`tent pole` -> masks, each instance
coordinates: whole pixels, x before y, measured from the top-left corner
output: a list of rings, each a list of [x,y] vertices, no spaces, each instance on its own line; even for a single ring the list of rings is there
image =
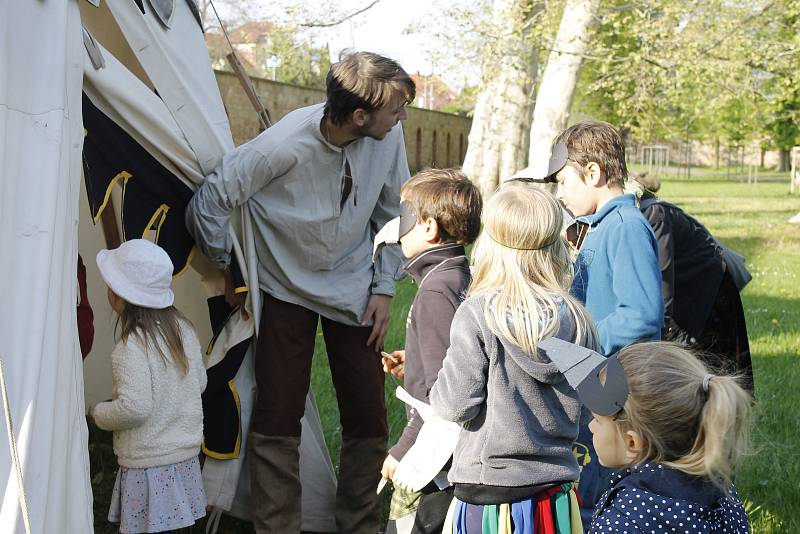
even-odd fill
[[[263,131],[272,125],[270,113],[260,100],[258,93],[252,81],[246,72],[237,55],[232,50],[226,57],[239,82],[258,115],[260,124],[260,131]]]

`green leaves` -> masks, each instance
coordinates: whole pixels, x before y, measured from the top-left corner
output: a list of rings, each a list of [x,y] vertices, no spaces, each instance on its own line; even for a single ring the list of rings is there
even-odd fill
[[[630,129],[637,138],[645,142],[656,140],[719,138],[738,143],[761,137],[776,112],[776,106],[797,83],[800,52],[800,2],[793,0],[766,1],[694,0],[679,2],[672,0],[606,0],[603,5],[595,40],[586,62],[576,107],[579,112],[601,118]]]

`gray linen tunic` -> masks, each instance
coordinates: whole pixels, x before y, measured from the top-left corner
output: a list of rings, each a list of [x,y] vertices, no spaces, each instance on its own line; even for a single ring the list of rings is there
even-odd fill
[[[373,266],[371,258],[373,237],[384,224],[399,214],[399,189],[409,176],[401,124],[397,124],[383,140],[361,138],[341,148],[327,142],[319,131],[325,105],[318,104],[293,111],[256,138],[226,154],[217,168],[197,191],[187,209],[186,224],[201,250],[221,269],[229,264],[232,243],[227,231],[233,208],[246,203],[253,219],[260,288],[278,299],[305,307],[335,321],[351,325],[359,325],[371,294],[394,295],[395,280],[400,274],[402,259],[399,247],[385,247]],[[345,160],[349,161],[354,187],[344,205],[340,208]]]

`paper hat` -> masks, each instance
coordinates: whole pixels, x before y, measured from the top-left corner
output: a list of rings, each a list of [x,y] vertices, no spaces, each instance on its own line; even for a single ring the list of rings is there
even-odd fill
[[[385,245],[399,245],[401,238],[407,234],[416,224],[417,218],[411,206],[408,202],[402,201],[400,204],[400,215],[386,223],[376,235],[373,247],[373,262],[377,257],[378,253]]]
[[[518,172],[509,178],[508,181],[520,181],[532,183],[556,183],[555,175],[566,165],[568,158],[568,153],[566,145],[562,143],[557,143],[552,147],[547,172],[544,176],[538,175],[532,165]]]
[[[629,387],[625,373],[616,355],[606,358],[590,349],[552,337],[541,341],[537,346],[562,372],[570,385],[576,390],[581,401],[592,412],[602,416],[613,416],[623,409],[629,393]],[[605,369],[604,377],[600,376]]]

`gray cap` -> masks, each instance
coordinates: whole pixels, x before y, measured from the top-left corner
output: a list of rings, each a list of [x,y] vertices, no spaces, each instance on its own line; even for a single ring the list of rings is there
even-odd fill
[[[520,181],[532,183],[556,183],[555,175],[565,166],[568,160],[568,151],[566,145],[562,143],[556,143],[551,149],[551,153],[546,174],[543,176],[534,173],[534,168],[530,166],[518,172],[509,178],[508,181]]]

